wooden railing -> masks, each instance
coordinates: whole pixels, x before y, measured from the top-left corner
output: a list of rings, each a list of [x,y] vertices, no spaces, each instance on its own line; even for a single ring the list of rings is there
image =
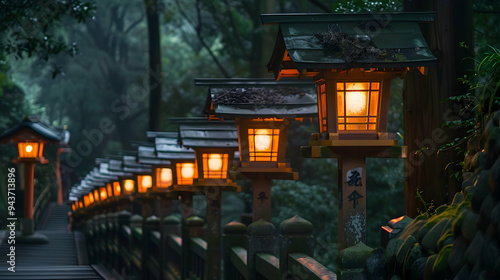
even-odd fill
[[[38,226],[42,218],[42,215],[45,211],[46,210],[52,195],[52,190],[54,190],[54,186],[52,185],[47,185],[36,199],[34,204],[33,211],[33,216],[34,224]]]
[[[207,258],[207,244],[203,237],[203,221],[196,217],[191,217],[182,222],[174,216],[169,216],[161,220],[154,216],[144,219],[138,215],[132,215],[126,211],[97,216],[87,221],[85,230],[87,238],[90,263],[103,264],[120,275],[140,279],[205,279],[205,262]],[[299,280],[306,279],[336,279],[336,275],[312,258],[313,243],[312,224],[298,217],[281,222],[279,239],[273,225],[263,220],[257,221],[248,227],[238,222],[229,223],[224,227],[222,241],[224,280],[243,280],[264,279],[268,280],[283,279]]]

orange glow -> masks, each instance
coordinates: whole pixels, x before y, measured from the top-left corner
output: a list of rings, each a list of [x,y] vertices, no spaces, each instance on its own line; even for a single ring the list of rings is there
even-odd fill
[[[389,223],[390,224],[394,225],[395,224],[400,221],[404,219],[405,216],[400,216],[402,217],[395,218],[390,220]]]
[[[168,187],[172,185],[172,170],[169,168],[158,168],[157,171],[156,175],[157,177],[157,187],[164,188]]]
[[[79,206],[79,209],[83,208],[83,204],[82,201],[80,201],[78,202]]]
[[[377,128],[378,107],[379,99],[379,92],[380,82],[354,82],[345,83],[337,83],[337,104],[338,126],[338,130],[376,130]]]
[[[126,192],[131,192],[133,191],[135,186],[134,181],[135,180],[127,179],[125,180],[124,181],[124,188]]]
[[[219,154],[209,154],[208,157],[208,169],[211,171],[218,171],[222,169],[222,164],[223,164],[222,160],[222,156]]]
[[[152,187],[152,176],[148,175],[139,175],[138,178],[138,192],[140,193],[144,193],[146,192],[148,188]]]
[[[43,143],[33,142],[19,142],[18,145],[19,158],[34,158],[41,157],[43,149]]]
[[[193,163],[177,163],[176,165],[177,185],[189,185],[193,184],[193,180],[195,177],[195,164]]]
[[[94,201],[98,202],[100,199],[99,195],[99,191],[98,189],[94,189]]]
[[[74,202],[72,205],[72,211],[76,211],[76,206]]]
[[[95,199],[94,201],[94,196],[92,192],[91,191],[88,195],[89,200],[90,204],[94,203]]]
[[[203,162],[203,166],[204,178],[223,179],[227,178],[228,158],[228,154],[203,154],[202,156]]]
[[[118,181],[114,181],[113,184],[114,196],[120,196],[121,192],[121,190],[120,183]]]
[[[107,196],[107,191],[105,187],[101,187],[99,191],[100,193],[100,200],[102,201],[106,199],[107,199],[108,195]]]
[[[111,183],[107,183],[106,186],[107,195],[108,197],[112,197],[113,195],[113,189]]]
[[[250,161],[277,161],[278,150],[279,146],[279,129],[248,129],[249,147],[249,153]]]
[[[89,195],[85,195],[84,198],[84,206],[87,207],[89,206],[90,202],[90,200]]]

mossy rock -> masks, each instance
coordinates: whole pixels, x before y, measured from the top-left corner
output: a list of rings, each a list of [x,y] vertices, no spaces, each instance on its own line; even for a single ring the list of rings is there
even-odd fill
[[[453,244],[451,244],[446,246],[441,250],[440,250],[438,255],[437,256],[432,269],[434,275],[438,276],[438,275],[442,277],[441,279],[443,279],[448,278],[451,274],[451,272],[448,263],[450,254],[453,248]]]
[[[402,268],[404,264],[406,258],[410,250],[417,241],[415,237],[411,235],[405,239],[396,256],[397,266]]]
[[[415,243],[408,253],[405,259],[404,264],[404,274],[406,277],[406,273],[411,271],[413,265],[416,260],[426,257],[422,249],[422,247],[419,243]]]
[[[399,236],[400,239],[405,239],[409,236],[411,235],[417,238],[418,234],[418,232],[425,224],[427,220],[415,220],[409,224],[403,231]]]
[[[437,254],[433,254],[428,257],[425,264],[424,273],[424,279],[428,280],[430,279],[434,279],[433,274],[433,267],[437,257]]]
[[[461,227],[465,218],[466,214],[467,216],[468,211],[461,211],[461,213],[453,220],[452,225],[452,230],[455,236],[457,236],[461,235]]]
[[[423,215],[419,215],[412,221],[414,222],[422,220],[427,220],[428,218],[427,216],[422,214]]]
[[[421,244],[426,251],[431,252],[437,252],[437,245],[438,241],[444,232],[445,233],[451,226],[451,222],[450,218],[443,218],[430,229],[423,239]]]
[[[455,240],[453,231],[454,230],[450,229],[440,237],[437,243],[437,247],[439,251],[443,249],[443,247],[447,246],[448,245],[453,244]]]
[[[453,205],[460,205],[464,200],[464,196],[463,192],[459,192],[457,193],[456,193],[453,199],[452,204]]]
[[[446,211],[450,206],[448,205],[443,205],[439,206],[437,209],[436,207],[435,214],[438,215],[439,215]]]
[[[448,207],[443,211],[442,210],[441,214],[435,215],[430,218],[429,219],[425,225],[425,227],[429,228],[429,229],[433,227],[439,222],[444,219],[452,219],[456,216],[458,208],[458,206],[452,205]]]

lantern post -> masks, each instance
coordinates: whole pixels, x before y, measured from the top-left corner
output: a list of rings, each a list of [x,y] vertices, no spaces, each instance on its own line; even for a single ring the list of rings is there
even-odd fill
[[[403,77],[408,70],[415,68],[425,74],[425,67],[432,65],[436,59],[430,51],[420,31],[419,23],[433,21],[434,13],[399,13],[397,14],[295,14],[261,15],[263,24],[279,24],[279,31],[272,56],[267,66],[269,71],[274,73],[276,79],[287,77],[303,78],[312,77],[317,85],[319,132],[311,135],[309,146],[301,147],[301,156],[317,158],[333,157],[338,159],[338,192],[339,250],[366,241],[366,157],[389,157],[402,158],[406,157],[406,149],[397,145],[394,134],[387,132],[387,123],[391,80],[396,77]]]
[[[240,161],[231,175],[235,179],[239,174],[252,181],[253,215],[253,222],[262,219],[271,222],[272,213],[271,208],[271,183],[273,179],[288,180],[298,180],[298,173],[292,171],[289,163],[285,162],[286,152],[287,133],[288,127],[293,120],[301,120],[317,116],[316,88],[311,79],[307,81],[287,80],[277,81],[270,79],[240,79],[195,79],[196,86],[209,86],[209,94],[205,110],[210,119],[234,119],[238,127],[238,134]]]
[[[17,144],[18,152],[18,158],[13,160],[14,163],[23,163],[25,167],[24,190],[24,216],[22,222],[22,236],[15,240],[20,243],[24,242],[29,243],[44,243],[49,241],[43,234],[35,234],[34,228],[35,228],[33,217],[34,197],[34,171],[36,163],[47,164],[48,160],[43,157],[43,149],[45,144],[59,144],[62,139],[59,132],[41,123],[26,117],[17,125],[0,136],[0,143]],[[14,216],[15,212],[11,211],[11,216]],[[15,217],[9,217],[15,219]]]
[[[207,256],[209,256],[205,263],[205,279],[220,279],[221,275],[221,231],[222,191],[240,191],[240,187],[230,180],[228,176],[230,170],[233,164],[234,155],[238,147],[238,142],[237,129],[234,122],[227,122],[209,121],[205,118],[185,118],[172,120],[171,123],[179,123],[179,128],[181,145],[188,148],[192,148],[195,152],[198,178],[194,180],[194,191],[204,193],[207,198]]]

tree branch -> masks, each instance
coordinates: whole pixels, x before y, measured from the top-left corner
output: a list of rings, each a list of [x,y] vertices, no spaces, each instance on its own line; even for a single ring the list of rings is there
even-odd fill
[[[203,47],[205,48],[216,65],[222,73],[226,78],[229,78],[230,76],[224,67],[210,48],[203,38],[201,32],[201,16],[200,9],[198,4],[196,5],[197,15],[199,21],[197,25],[191,20],[182,8],[178,0],[175,0],[176,5],[178,8],[179,12],[183,18],[187,21],[196,32],[198,39]]]

